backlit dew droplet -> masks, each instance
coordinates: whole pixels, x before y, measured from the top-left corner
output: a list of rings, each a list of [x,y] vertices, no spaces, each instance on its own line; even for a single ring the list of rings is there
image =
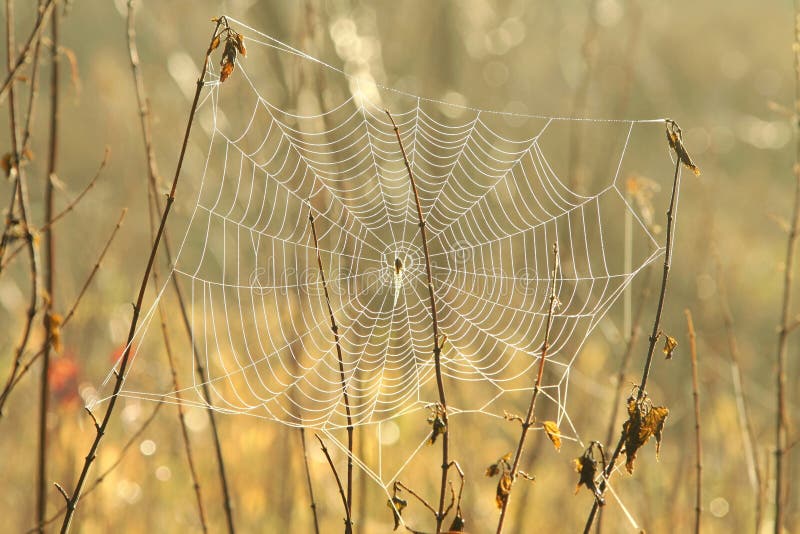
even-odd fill
[[[728,513],[730,508],[728,502],[725,498],[721,497],[717,497],[710,502],[709,509],[711,513],[714,517],[719,518],[725,517]]]
[[[147,439],[143,441],[140,445],[140,452],[145,456],[151,456],[155,453],[156,449],[156,443],[152,440]]]
[[[169,467],[165,465],[161,465],[155,470],[155,474],[156,478],[160,481],[165,482],[170,480],[172,475],[171,471]]]

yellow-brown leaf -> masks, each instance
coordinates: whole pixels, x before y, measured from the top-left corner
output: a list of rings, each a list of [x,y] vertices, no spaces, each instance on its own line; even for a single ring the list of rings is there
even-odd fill
[[[557,451],[560,451],[561,445],[561,433],[559,428],[555,422],[551,421],[544,421],[542,425],[546,434],[553,444]]]

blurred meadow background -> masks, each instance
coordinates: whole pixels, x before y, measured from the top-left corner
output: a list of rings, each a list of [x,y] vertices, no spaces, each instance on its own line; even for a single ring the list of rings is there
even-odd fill
[[[646,532],[688,532],[695,520],[695,458],[691,371],[684,309],[691,309],[696,330],[703,451],[702,529],[707,532],[774,531],[775,378],[786,244],[794,192],[794,11],[789,2],[646,2],[639,0],[485,1],[170,1],[135,1],[135,35],[150,114],[155,161],[162,176],[158,198],[169,190],[197,78],[213,27],[210,18],[225,14],[343,70],[416,95],[482,109],[551,116],[632,119],[671,118],[681,123],[684,143],[703,175],[683,174],[673,262],[661,328],[680,344],[673,359],[665,360],[658,346],[647,391],[654,402],[671,408],[658,463],[651,443],[640,451],[635,475],[614,474],[613,488],[634,522]],[[50,358],[45,518],[54,516],[65,504],[53,481],[71,492],[95,432],[82,405],[91,399],[123,350],[137,291],[152,243],[148,212],[148,172],[129,50],[127,1],[60,1],[53,10],[59,18],[60,116],[54,200],[57,213],[81,192],[109,153],[94,187],[53,227],[56,240],[54,312],[67,313],[125,207],[127,217]],[[195,532],[201,528],[176,407],[121,397],[87,483],[111,468],[95,489],[80,499],[73,532]],[[312,517],[299,430],[245,415],[216,415],[235,524],[239,532],[313,532]],[[633,282],[628,294],[633,312],[646,289],[640,331],[618,393],[618,375],[632,318],[621,298],[581,347],[570,376],[568,412],[585,445],[594,438],[605,443],[611,417],[617,416],[612,439],[616,442],[630,385],[639,381],[662,272],[660,258]],[[584,448],[568,440],[557,453],[541,432],[530,435],[521,464],[537,481],[518,480],[512,495],[506,532],[582,530],[594,498],[585,488],[573,495],[578,476],[570,463]],[[35,530],[40,364],[37,360],[5,400],[0,421],[0,524],[4,532]],[[470,413],[452,419],[453,452],[467,476],[462,505],[469,533],[495,531],[497,479],[484,477],[485,468],[517,445],[519,425]],[[621,178],[641,216],[652,213],[655,237],[661,244],[673,170],[661,125],[638,126]],[[31,227],[44,226],[49,127],[52,35],[44,28],[27,174]],[[551,147],[563,178],[579,191],[592,194],[608,175],[591,164],[607,160],[605,134],[594,126],[564,127],[561,145]],[[6,379],[24,328],[30,297],[30,270],[23,250],[0,272],[0,371]],[[210,532],[226,532],[226,518],[208,417],[204,409],[189,407],[184,415]],[[245,67],[269,102],[302,114],[297,94],[307,89],[302,69],[249,46]],[[192,138],[168,228],[173,245],[181,240],[194,206],[209,140],[200,121]],[[336,484],[311,429],[304,434],[321,532],[342,529],[342,508]],[[398,419],[390,436],[357,431],[357,449],[374,462],[374,440],[381,439],[387,464],[409,455],[429,428],[422,411]],[[394,524],[382,489],[356,469],[353,514],[356,532],[390,532]],[[426,496],[439,492],[438,447],[425,447],[405,471],[401,479]],[[156,320],[132,376],[136,380],[170,380]],[[786,500],[784,532],[800,529],[797,448],[788,451],[782,473],[792,486]],[[164,300],[175,359],[188,370],[192,359],[174,296]],[[797,438],[797,338],[790,337],[786,374],[790,444]],[[616,499],[608,495],[601,525],[606,532],[636,532]],[[16,52],[36,23],[35,2],[9,2],[15,5]],[[42,293],[23,362],[46,342]],[[430,531],[431,515],[409,496],[404,518],[415,529]],[[29,63],[15,82],[18,121],[24,121],[31,76]],[[236,70],[220,91],[247,94]],[[742,401],[752,420],[753,454],[742,421]],[[528,395],[513,399],[508,412],[525,413]],[[0,185],[3,210],[11,201],[13,181]],[[332,75],[328,91],[344,95],[349,87]],[[617,237],[625,230],[614,216],[604,231]],[[9,152],[9,128],[0,128],[0,152]],[[582,136],[582,152],[569,151],[570,136]],[[159,252],[160,280],[170,267]],[[341,474],[346,456],[332,450]],[[149,307],[156,295],[152,284],[144,303]],[[42,530],[58,531],[60,517]],[[0,112],[7,117],[9,100],[4,98]]]

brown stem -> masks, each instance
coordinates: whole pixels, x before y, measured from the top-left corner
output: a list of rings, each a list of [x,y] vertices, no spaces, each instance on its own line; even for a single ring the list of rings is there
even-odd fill
[[[129,12],[128,29],[129,53],[136,91],[140,120],[147,158],[147,164],[149,185],[154,191],[158,191],[160,178],[153,150],[152,131],[150,123],[149,106],[146,96],[143,79],[140,71],[138,50],[136,46],[135,29],[133,14]],[[206,372],[199,355],[197,348],[192,345],[195,371],[201,385],[203,399],[207,406],[206,411],[209,419],[222,497],[222,502],[226,520],[227,531],[231,534],[235,532],[232,503],[220,437]],[[173,275],[170,279],[178,302],[182,321],[189,342],[193,344],[194,337],[183,294],[176,278]],[[168,265],[173,264],[169,235],[165,227],[162,238],[164,254]],[[162,214],[160,206],[157,206],[158,212]],[[227,21],[223,21],[227,26]]]
[[[31,71],[30,87],[25,124],[23,129],[21,145],[21,156],[26,159],[29,149],[29,144],[31,136],[31,129],[34,119],[36,106],[35,106],[38,94],[39,62],[42,39],[41,34],[36,38],[34,45],[33,56]],[[37,18],[37,24],[44,10],[44,4],[43,0],[39,0],[39,4]]]
[[[41,12],[41,16],[37,18],[37,21],[19,55],[14,61],[13,54],[14,48],[8,48],[9,61],[8,63],[9,71],[5,79],[0,87],[0,103],[2,103],[4,96],[9,92],[9,101],[12,86],[18,71],[26,62],[32,46],[34,42],[40,38],[41,32],[50,16],[50,14],[58,0],[49,0]],[[7,17],[7,23],[11,21]]]
[[[107,163],[111,151],[106,147],[103,159],[95,175],[79,194],[72,200],[60,211],[56,214],[52,216],[51,220],[44,223],[38,230],[41,234],[54,227],[56,223],[60,221],[64,216],[73,211],[86,194],[94,187]],[[26,246],[22,244],[11,252],[4,260],[0,256],[0,272],[8,266],[13,259]]]
[[[15,190],[20,216],[20,224],[24,227],[25,237],[25,245],[28,252],[30,264],[31,290],[29,303],[20,341],[16,348],[5,390],[13,382],[20,367],[22,355],[25,351],[31,335],[39,294],[38,275],[38,263],[37,252],[30,224],[30,212],[26,178],[24,168],[19,165],[20,150],[16,112],[14,84],[10,83],[8,88],[11,143],[12,148],[11,157],[12,174],[15,178]],[[12,68],[14,44],[14,17],[13,4],[10,0],[6,0],[6,42],[8,53],[8,69]],[[3,403],[4,398],[0,400],[0,407]]]
[[[345,531],[348,534],[352,532],[352,522],[351,518],[352,506],[353,448],[353,426],[344,368],[343,358],[338,328],[330,300],[321,257],[318,245],[317,236],[313,214],[309,213],[309,218],[319,271],[331,324],[337,355],[343,399],[346,413],[348,444],[347,485],[347,493],[345,503],[346,512]]]
[[[140,287],[132,318],[125,349],[116,376],[113,392],[101,424],[96,426],[96,435],[86,457],[85,462],[77,483],[68,502],[67,509],[61,529],[62,534],[68,532],[84,485],[91,465],[95,458],[96,452],[108,425],[125,378],[131,351],[132,343],[141,310],[143,300],[157,252],[159,243],[171,208],[174,202],[178,182],[197,106],[204,82],[212,49],[212,43],[224,19],[218,19],[203,64],[187,123],[186,130],[170,192],[150,254]]]
[[[299,428],[299,433],[302,447],[303,459],[305,468],[306,480],[309,494],[310,506],[312,513],[315,534],[319,534],[320,532],[315,499],[308,458],[307,447],[305,437],[305,429],[301,425]]]
[[[700,417],[699,389],[698,384],[697,361],[696,335],[690,309],[685,310],[687,322],[688,335],[692,370],[692,379],[695,425],[696,470],[696,489],[695,512],[695,534],[699,534],[700,530],[700,526],[702,505],[702,449]]]
[[[718,252],[714,251],[717,275],[718,300],[726,333],[728,344],[733,386],[741,430],[741,440],[749,476],[755,499],[755,531],[760,533],[765,499],[762,467],[756,454],[755,446],[757,442],[744,389],[739,363],[740,355],[733,316],[728,301],[726,283]]]
[[[439,334],[436,303],[432,279],[432,274],[425,222],[413,172],[410,164],[401,138],[399,129],[388,109],[385,111],[391,121],[403,158],[414,197],[418,217],[420,233],[425,260],[427,283],[430,301],[433,341],[433,350],[436,380],[441,410],[441,417],[444,424],[444,430],[442,434],[442,460],[441,467],[442,471],[439,496],[438,512],[436,518],[436,534],[440,532],[443,521],[445,517],[444,506],[447,488],[447,477],[449,466],[449,427],[446,398],[441,367],[441,348],[439,344]]]
[[[181,390],[178,378],[166,321],[166,313],[164,309],[163,302],[159,302],[158,307],[161,330],[175,394],[177,411],[185,453],[195,496],[200,524],[203,532],[208,532],[207,520],[202,495],[202,490],[197,472],[191,441],[185,418],[185,412],[182,402]],[[155,164],[155,157],[152,149],[151,136],[148,119],[150,110],[145,106],[140,106],[140,116],[144,140],[146,161],[148,168],[148,204],[151,239],[155,239],[155,233],[157,217],[160,213],[158,202],[156,184],[158,173]],[[144,100],[144,85],[139,68],[135,29],[135,14],[132,0],[128,4],[127,36],[130,55],[136,89],[137,99],[141,104]],[[157,288],[160,284],[157,266],[153,267],[153,282]]]
[[[92,484],[88,485],[82,496],[85,497],[92,493],[105,480],[107,476],[121,464],[126,454],[139,440],[139,439],[153,421],[164,403],[163,400],[157,402],[156,406],[148,417],[142,424],[136,432],[134,432],[123,446],[114,462],[99,475],[95,479]],[[64,505],[53,514],[42,522],[24,533],[25,534],[30,534],[41,531],[42,528],[56,521],[67,509],[67,505]],[[91,412],[87,410],[92,419],[96,424],[96,420]],[[69,496],[65,496],[65,502],[69,500]],[[54,483],[58,489],[60,484]],[[62,495],[66,495],[66,491],[62,491]]]
[[[667,224],[663,270],[658,304],[649,341],[648,351],[637,395],[639,400],[644,396],[649,375],[656,344],[660,334],[660,325],[667,289],[671,264],[671,254],[673,242],[674,212],[677,195],[680,172],[681,159],[676,152],[675,157],[675,166],[669,207],[667,213]],[[602,474],[603,478],[599,486],[600,496],[604,494],[606,487],[606,481],[610,476],[616,466],[616,462],[622,450],[626,434],[622,432],[613,453]],[[600,504],[600,499],[595,499],[591,510],[584,528],[584,533],[589,534]],[[676,131],[676,135],[680,136],[680,131],[675,123],[668,120],[667,125],[672,124]]]
[[[48,297],[45,301],[45,338],[43,342],[43,353],[40,384],[39,430],[36,494],[36,524],[40,523],[45,519],[47,503],[46,489],[47,485],[47,418],[50,396],[48,376],[53,333],[53,325],[52,316],[55,303],[55,274],[56,270],[55,247],[55,237],[51,227],[44,234],[45,244],[44,273],[46,290]],[[45,180],[45,222],[49,224],[53,216],[53,178],[56,174],[58,156],[59,106],[59,63],[58,58],[59,28],[58,11],[52,11],[51,34],[53,45],[51,57],[52,69],[50,84],[51,107],[50,112],[50,128],[48,170]],[[38,56],[39,39],[37,39],[35,56]]]
[[[786,406],[786,376],[789,328],[791,321],[791,299],[794,282],[794,267],[798,233],[800,229],[800,137],[796,138],[794,171],[795,183],[795,191],[793,208],[784,264],[783,292],[778,340],[776,381],[776,402],[777,406],[775,444],[775,510],[774,533],[782,534],[785,519],[784,514],[785,499],[789,491],[789,477],[784,478],[784,457],[786,448],[788,421]],[[800,2],[795,1],[795,42],[794,46],[795,64],[795,110],[794,119],[796,124],[800,122],[798,106],[800,106]]]
[[[61,329],[63,330],[74,315],[80,302],[99,269],[106,254],[123,222],[127,212],[127,207],[122,211],[119,219],[104,247],[99,257],[85,281],[78,295],[61,323]],[[44,353],[43,349],[32,356],[17,374],[13,382],[7,385],[0,396],[0,411],[11,392],[18,384],[24,375],[29,371],[31,367]],[[52,336],[48,338],[48,343],[52,343]]]
[[[515,453],[510,473],[511,479],[511,486],[508,494],[502,504],[496,532],[501,534],[503,528],[509,501],[511,496],[511,490],[519,472],[519,465],[523,451],[528,431],[534,422],[535,405],[540,391],[545,363],[549,346],[549,338],[554,314],[558,300],[556,294],[556,281],[559,265],[558,246],[556,242],[553,246],[553,266],[550,279],[551,291],[549,297],[549,305],[545,328],[544,340],[542,346],[538,370],[531,399],[525,420],[521,422],[521,429],[520,438]]]
[[[319,436],[315,434],[316,439],[318,440],[325,456],[331,469],[338,487],[339,491],[346,514],[345,523],[345,532],[351,532],[351,523],[350,512],[347,499],[344,488],[342,484],[341,479],[329,453],[323,441]]]
[[[613,403],[605,443],[610,443],[613,438],[614,430],[617,425],[617,406],[622,397],[625,373],[633,353],[633,349],[638,341],[641,331],[640,327],[645,303],[649,295],[649,288],[652,270],[648,268],[646,274],[642,287],[639,293],[636,310],[634,315],[629,338],[620,365],[617,375],[615,387],[615,391],[612,398]],[[600,508],[597,519],[596,530],[596,534],[600,534],[602,528],[603,508]]]

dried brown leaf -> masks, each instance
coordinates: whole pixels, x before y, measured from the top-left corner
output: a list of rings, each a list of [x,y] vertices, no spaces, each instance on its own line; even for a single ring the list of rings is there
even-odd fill
[[[632,396],[628,400],[628,407],[629,419],[624,423],[623,428],[625,439],[625,452],[627,457],[626,466],[627,471],[632,475],[634,468],[634,464],[638,450],[647,443],[651,436],[656,436],[656,452],[658,458],[666,418],[669,414],[669,409],[663,406],[652,406],[647,396],[644,395],[638,399]]]
[[[212,51],[216,50],[219,46],[221,41],[221,39],[220,35],[218,35],[213,38],[210,48],[211,52]]]
[[[463,517],[462,518],[461,510],[457,508],[456,515],[449,527],[448,531],[452,533],[455,532],[464,532],[465,530],[466,523]]]
[[[242,35],[237,33],[235,37],[236,43],[237,48],[240,54],[244,57],[246,57],[246,48],[244,44],[244,39]]]
[[[512,479],[509,473],[504,472],[500,478],[498,482],[496,493],[496,504],[498,509],[502,509],[506,502],[509,494],[511,490],[512,483]]]
[[[542,424],[544,430],[548,437],[552,442],[556,450],[560,452],[561,444],[561,433],[559,428],[555,422],[551,421],[544,421]]]
[[[63,322],[63,318],[59,313],[46,314],[47,325],[49,329],[51,338],[51,344],[53,349],[56,353],[60,353],[63,348],[62,342],[61,325]]]
[[[392,498],[387,501],[387,506],[392,510],[394,522],[394,530],[398,529],[400,525],[400,520],[402,511],[407,507],[407,501],[397,496],[393,496]]]
[[[665,358],[669,360],[673,357],[675,349],[677,348],[678,344],[677,340],[673,337],[669,335],[665,335],[665,344],[662,350],[665,356]]]

